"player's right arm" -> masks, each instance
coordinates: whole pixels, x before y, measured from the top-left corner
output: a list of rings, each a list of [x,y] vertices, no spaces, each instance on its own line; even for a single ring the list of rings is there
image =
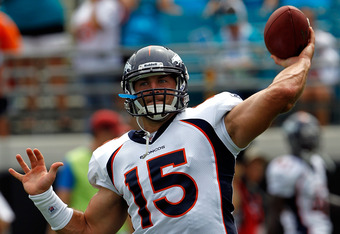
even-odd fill
[[[11,168],[9,170],[10,174],[20,181],[21,181],[25,190],[38,208],[52,227],[56,227],[57,233],[70,233],[74,234],[81,233],[114,233],[118,231],[123,224],[127,217],[127,206],[123,198],[112,191],[101,187],[96,195],[93,196],[85,212],[77,211],[67,207],[51,189],[51,187],[55,179],[58,168],[63,165],[60,161],[52,164],[51,169],[47,171],[43,156],[38,149],[27,149],[26,152],[30,161],[31,169],[25,162],[19,153],[16,158],[24,173],[23,175]]]
[[[278,57],[271,55],[275,62],[275,63],[285,68],[276,76],[271,84],[266,88],[254,94],[236,106],[224,118],[226,129],[234,143],[241,148],[245,147],[258,136],[264,132],[272,123],[273,120],[279,115],[292,109],[302,93],[305,86],[307,77],[311,64],[314,53],[315,41],[314,31],[310,27],[310,42],[300,54],[299,56],[293,57],[286,59],[279,59]]]

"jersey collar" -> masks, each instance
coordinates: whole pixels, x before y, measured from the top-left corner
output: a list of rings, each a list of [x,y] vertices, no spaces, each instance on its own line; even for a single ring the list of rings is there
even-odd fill
[[[129,138],[133,141],[138,142],[136,143],[146,144],[146,141],[144,137],[145,136],[145,132],[141,130],[133,130],[128,133]],[[151,144],[158,139],[160,135],[164,132],[177,115],[174,115],[161,126],[158,130],[155,135],[150,142],[150,144]]]

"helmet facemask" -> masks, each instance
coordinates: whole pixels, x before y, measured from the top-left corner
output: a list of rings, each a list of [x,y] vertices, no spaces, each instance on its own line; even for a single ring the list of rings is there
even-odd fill
[[[181,83],[179,77],[176,77],[176,89],[165,88],[149,89],[144,90],[139,92],[134,92],[133,83],[137,80],[129,82],[129,89],[134,98],[127,98],[125,102],[125,106],[129,113],[134,116],[146,116],[150,119],[155,121],[159,121],[167,117],[171,113],[178,112],[184,109],[187,105],[189,98],[187,92],[184,90],[180,90],[187,86]],[[150,105],[150,98],[152,98],[152,101]],[[169,99],[173,99],[170,104]],[[158,102],[162,99],[162,103]]]
[[[187,84],[189,77],[187,70],[179,55],[167,48],[160,46],[149,46],[141,49],[133,54],[127,62],[124,69],[124,73],[122,79],[122,86],[124,93],[119,96],[126,98],[125,103],[125,107],[129,114],[133,116],[145,116],[154,121],[160,121],[166,118],[170,113],[179,112],[188,106],[189,97],[187,91]],[[176,82],[176,88],[160,88],[143,90],[139,92],[135,91],[134,86],[135,82],[141,79],[153,76],[170,76],[174,78]],[[150,101],[151,97],[154,101]]]

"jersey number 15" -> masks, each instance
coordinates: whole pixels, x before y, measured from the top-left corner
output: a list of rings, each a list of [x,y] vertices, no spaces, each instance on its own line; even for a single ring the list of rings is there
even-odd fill
[[[196,184],[192,177],[187,174],[179,172],[172,172],[164,174],[163,172],[163,168],[171,166],[175,168],[186,164],[187,162],[184,149],[180,149],[180,150],[161,155],[155,158],[153,158],[147,161],[150,182],[154,193],[158,193],[171,188],[172,187],[180,187],[183,191],[183,197],[177,203],[170,202],[165,196],[153,201],[154,205],[160,212],[169,217],[178,217],[184,215],[195,205],[198,193],[198,189]],[[125,174],[125,183],[133,195],[136,204],[139,208],[138,213],[141,218],[141,224],[144,229],[153,226],[151,219],[151,213],[147,207],[148,205],[143,193],[143,190],[139,182],[137,166]]]

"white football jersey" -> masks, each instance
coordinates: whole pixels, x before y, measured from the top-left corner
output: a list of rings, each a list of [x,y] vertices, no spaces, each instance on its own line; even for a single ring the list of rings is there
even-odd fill
[[[266,174],[267,180],[268,192],[272,195],[282,197],[287,199],[287,203],[286,208],[281,215],[281,222],[286,233],[293,234],[328,234],[332,233],[332,226],[328,212],[328,199],[329,193],[327,185],[327,178],[323,159],[318,155],[313,155],[308,163],[302,159],[291,155],[286,155],[274,159],[268,166]]]
[[[231,109],[242,101],[237,95],[225,92],[213,97],[194,108],[187,108],[162,126],[153,137],[148,148],[148,153],[145,158],[143,156],[146,152],[146,142],[143,131],[131,131],[120,138],[109,142],[99,148],[94,152],[90,163],[88,176],[90,183],[94,186],[100,186],[110,189],[124,198],[129,207],[128,212],[131,217],[135,233],[219,233],[237,234],[232,214],[234,208],[232,204],[232,184],[236,156],[242,150],[233,143],[225,128],[224,117]]]

